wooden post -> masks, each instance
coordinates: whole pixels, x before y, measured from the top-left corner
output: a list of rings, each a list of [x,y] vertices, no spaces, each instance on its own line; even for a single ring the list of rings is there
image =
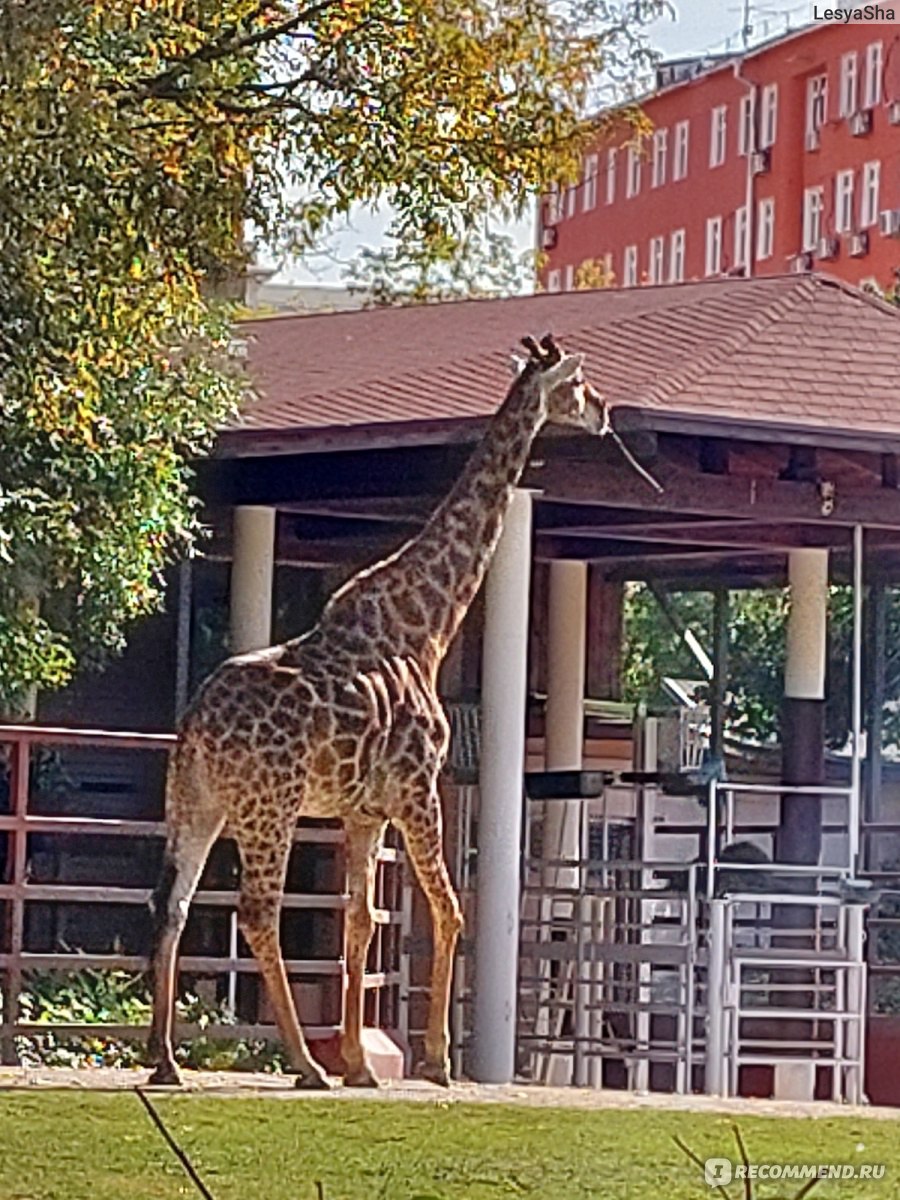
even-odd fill
[[[30,745],[25,739],[12,743],[10,778],[11,800],[11,813],[14,820],[14,829],[9,833],[8,871],[13,890],[8,902],[9,954],[3,1002],[3,1035],[0,1039],[0,1061],[5,1065],[16,1065],[18,1060],[13,1029],[17,1020],[22,982],[22,956],[24,949],[24,915],[27,862],[27,828],[26,824],[29,794]]]
[[[713,758],[724,758],[724,740],[725,706],[729,664],[729,591],[724,588],[716,588],[714,592],[713,625],[713,661],[714,671],[711,692],[710,717],[710,753]]]
[[[588,571],[586,693],[589,698],[619,700],[622,693],[624,583],[608,581],[599,567],[592,565]]]

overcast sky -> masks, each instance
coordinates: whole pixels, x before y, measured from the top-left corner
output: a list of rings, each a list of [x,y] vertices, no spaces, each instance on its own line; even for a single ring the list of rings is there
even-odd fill
[[[651,44],[667,58],[704,52],[720,52],[739,47],[742,16],[741,0],[681,0],[675,6],[677,17],[662,20],[648,28]],[[761,0],[750,8],[755,41],[784,32],[788,19],[795,28],[810,18],[810,3],[793,0]],[[337,241],[337,252],[341,259],[351,259],[361,245],[378,246],[387,222],[385,215],[361,211],[353,216],[351,229]],[[341,266],[324,260],[307,266],[292,264],[276,277],[275,282],[315,281],[334,284],[341,282]],[[525,251],[532,244],[533,220],[528,220],[510,228]]]

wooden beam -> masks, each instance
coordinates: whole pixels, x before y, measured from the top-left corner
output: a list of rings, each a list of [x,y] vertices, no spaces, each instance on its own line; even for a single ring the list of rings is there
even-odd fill
[[[689,470],[661,459],[654,465],[654,474],[664,490],[659,494],[625,464],[583,464],[579,470],[568,464],[562,469],[552,462],[526,472],[524,484],[542,491],[545,499],[578,504],[600,504],[647,511],[749,518],[763,522],[795,522],[847,527],[858,523],[870,528],[900,529],[900,495],[883,488],[845,490],[836,488],[830,508],[820,484],[738,476],[716,477]]]

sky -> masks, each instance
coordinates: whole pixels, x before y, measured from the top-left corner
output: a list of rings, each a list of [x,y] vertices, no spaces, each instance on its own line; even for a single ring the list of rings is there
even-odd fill
[[[674,17],[666,18],[648,27],[648,36],[652,46],[667,58],[706,52],[723,52],[741,47],[740,30],[742,22],[742,0],[681,0],[674,4]],[[790,22],[793,28],[809,20],[811,5],[803,0],[763,0],[750,6],[750,18],[755,42],[782,33]],[[336,259],[341,260],[351,259],[361,246],[378,246],[388,222],[388,213],[359,211],[353,215],[350,228],[336,239]],[[275,282],[316,282],[333,285],[341,282],[341,263],[325,258],[308,264],[289,263],[275,277]],[[531,245],[533,236],[533,219],[527,219],[507,228],[525,252]]]

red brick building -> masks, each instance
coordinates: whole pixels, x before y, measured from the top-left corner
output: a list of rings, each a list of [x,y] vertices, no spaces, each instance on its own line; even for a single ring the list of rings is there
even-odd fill
[[[600,143],[585,158],[581,181],[542,202],[538,238],[549,259],[540,278],[547,291],[568,290],[576,285],[579,265],[590,259],[603,261],[618,285],[677,282],[729,274],[780,274],[790,270],[822,269],[854,284],[875,281],[882,289],[893,285],[900,262],[900,24],[843,24],[809,26],[742,54],[713,59],[682,60],[659,67],[658,90],[642,103],[654,130],[637,145],[629,129]]]

